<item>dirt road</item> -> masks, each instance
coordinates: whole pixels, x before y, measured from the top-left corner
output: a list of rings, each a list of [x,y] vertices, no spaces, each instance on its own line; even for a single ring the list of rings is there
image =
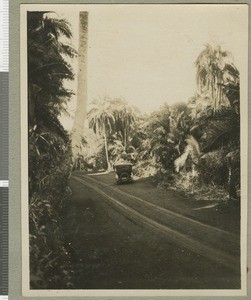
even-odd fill
[[[205,218],[206,213],[200,207],[192,205],[176,192],[172,191],[157,190],[152,184],[150,180],[140,180],[129,185],[116,185],[114,174],[98,174],[86,175],[76,171],[70,180],[70,185],[73,191],[70,204],[65,212],[65,234],[74,264],[74,279],[76,288],[83,289],[227,289],[240,288],[239,253],[239,239],[237,229],[230,230],[225,225],[217,226],[217,219]]]

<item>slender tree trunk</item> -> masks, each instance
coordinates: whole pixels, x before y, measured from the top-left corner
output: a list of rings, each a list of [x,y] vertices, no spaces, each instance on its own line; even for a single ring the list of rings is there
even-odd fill
[[[72,147],[73,159],[77,159],[76,158],[81,148],[81,144],[84,128],[86,118],[87,108],[87,63],[88,29],[88,12],[82,11],[79,14],[79,48],[78,53],[79,51],[78,64],[77,99],[77,103],[75,116],[72,133]]]
[[[127,130],[125,125],[124,134],[124,145],[125,151],[126,153],[127,143]]]
[[[107,164],[107,169],[110,170],[111,169],[111,165],[109,161],[108,150],[107,137],[105,132],[104,133],[105,148],[105,152]]]

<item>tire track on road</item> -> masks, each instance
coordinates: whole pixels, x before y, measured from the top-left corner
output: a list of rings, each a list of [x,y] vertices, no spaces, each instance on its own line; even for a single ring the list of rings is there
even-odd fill
[[[117,192],[124,196],[131,197],[144,202],[144,204],[149,203],[139,198],[126,193],[121,191],[116,190],[103,183],[101,183],[93,179],[86,176],[82,177],[72,175],[72,179],[73,178],[81,183],[86,186],[94,190],[98,193],[103,196],[107,203],[112,206],[121,211],[129,217],[135,222],[142,224],[152,229],[157,230],[168,238],[172,242],[189,250],[202,256],[217,262],[226,266],[239,273],[240,264],[239,257],[229,254],[214,247],[206,245],[195,239],[187,235],[158,222],[123,203],[117,199],[110,195],[106,193],[98,187],[97,188],[97,183],[107,188],[111,188],[113,192]],[[189,222],[187,221],[194,222],[198,227],[198,224],[204,226],[208,229],[210,227],[214,229],[216,228],[201,223],[188,218],[169,211],[163,208],[157,206],[153,204],[150,204],[151,207],[156,209],[162,212],[169,213],[169,216],[173,214],[184,221]],[[96,183],[96,186],[94,186],[89,182]],[[220,229],[215,229],[222,231]]]
[[[205,244],[210,244],[216,248],[221,248],[230,254],[239,257],[240,255],[240,242],[238,236],[221,229],[205,224],[193,219],[154,204],[143,199],[110,186],[91,177],[87,175],[82,176],[86,179],[94,183],[104,187],[119,195],[135,200],[142,205],[137,207],[135,205],[135,201],[131,202],[129,206],[140,212],[143,204],[145,209],[147,206],[151,211],[153,210],[159,213],[160,218],[156,221],[164,223],[163,225],[175,228],[177,232],[178,231],[194,238],[201,241],[203,240]],[[147,216],[153,217],[150,212]],[[201,230],[198,232],[198,228]]]

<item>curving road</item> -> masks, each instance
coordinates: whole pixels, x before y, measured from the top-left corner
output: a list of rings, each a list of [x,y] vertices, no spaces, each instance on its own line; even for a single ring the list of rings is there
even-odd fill
[[[133,184],[123,185],[116,185],[113,174],[100,174],[86,175],[80,172],[74,172],[70,180],[72,191],[71,203],[65,213],[65,233],[74,264],[74,278],[76,288],[83,289],[222,289],[235,289],[240,288],[239,251],[239,238],[236,232],[227,230],[223,226],[217,227],[209,222],[204,223],[203,213],[199,213],[197,208],[193,209],[177,192],[159,191],[146,180],[137,181]]]

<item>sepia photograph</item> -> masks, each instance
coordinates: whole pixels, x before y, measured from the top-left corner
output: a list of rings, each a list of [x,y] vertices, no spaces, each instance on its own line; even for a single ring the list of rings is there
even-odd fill
[[[248,5],[118,4],[22,4],[20,8],[21,16],[21,50],[22,208],[23,294],[28,295],[110,295],[246,295],[247,168],[247,113]]]

